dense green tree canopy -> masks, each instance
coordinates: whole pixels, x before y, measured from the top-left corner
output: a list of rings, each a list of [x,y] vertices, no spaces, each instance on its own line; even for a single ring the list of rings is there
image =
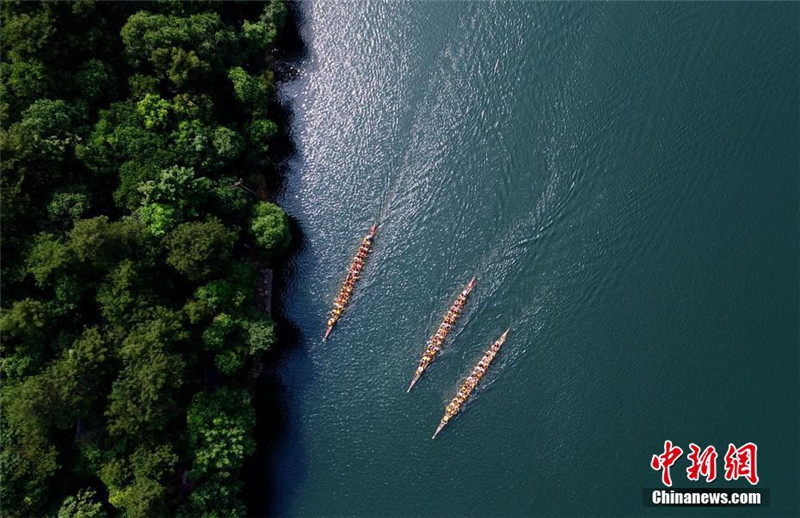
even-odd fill
[[[0,3],[2,58],[0,65],[0,143],[3,223],[0,382],[0,516],[48,516],[94,518],[109,516],[243,516],[239,471],[253,448],[254,415],[246,378],[258,356],[276,343],[275,325],[259,310],[254,296],[261,266],[275,263],[290,241],[286,215],[276,205],[256,200],[239,186],[240,180],[259,187],[274,169],[268,151],[279,129],[274,122],[274,78],[268,60],[287,15],[283,2],[6,2]]]
[[[267,202],[259,202],[255,207],[253,211],[253,215],[250,222],[250,230],[255,241],[267,254],[276,255],[282,253],[288,246],[290,239],[288,221],[286,214],[277,205]]]

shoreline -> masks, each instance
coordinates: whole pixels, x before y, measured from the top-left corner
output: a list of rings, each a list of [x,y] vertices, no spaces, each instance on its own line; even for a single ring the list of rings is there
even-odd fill
[[[274,516],[276,490],[273,466],[282,440],[286,435],[291,412],[285,394],[287,388],[280,375],[281,362],[299,345],[299,333],[284,308],[287,267],[303,247],[305,241],[299,222],[287,213],[292,240],[289,247],[272,270],[270,319],[277,325],[277,343],[261,357],[258,374],[251,389],[256,417],[254,433],[256,451],[246,460],[241,477],[244,484],[241,495],[250,516]],[[275,45],[275,51],[270,58],[270,65],[275,75],[275,91],[269,106],[269,111],[280,130],[274,141],[270,156],[274,174],[260,173],[260,196],[262,200],[275,202],[278,193],[285,188],[286,178],[291,172],[289,162],[296,152],[291,127],[293,114],[290,107],[281,101],[279,92],[283,84],[293,80],[297,72],[296,66],[305,61],[307,49],[300,33],[302,4],[286,3],[288,10],[284,28]]]

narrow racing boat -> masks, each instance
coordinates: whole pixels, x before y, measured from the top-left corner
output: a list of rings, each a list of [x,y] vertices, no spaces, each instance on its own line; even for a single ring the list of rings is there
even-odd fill
[[[449,421],[458,413],[470,394],[477,387],[478,383],[488,369],[490,364],[497,354],[505,341],[508,331],[507,329],[490,347],[486,352],[483,357],[473,370],[470,376],[464,381],[456,395],[446,407],[445,413],[438,426],[432,438],[435,438]]]
[[[336,323],[341,316],[351,297],[356,283],[363,269],[366,258],[371,250],[372,242],[377,231],[377,224],[373,224],[368,233],[363,239],[358,251],[351,263],[348,270],[348,274],[343,284],[341,289],[334,302],[334,307],[327,322],[327,328],[323,338],[323,342],[327,339]]]
[[[442,322],[434,335],[430,338],[409,386],[407,392],[408,394],[438,353],[446,337],[460,315],[466,303],[469,294],[476,284],[476,279],[474,276],[462,291],[447,312]]]

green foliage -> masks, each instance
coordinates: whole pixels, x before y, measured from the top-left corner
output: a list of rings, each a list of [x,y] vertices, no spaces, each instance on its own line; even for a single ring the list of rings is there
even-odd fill
[[[112,79],[108,66],[98,59],[89,59],[83,63],[75,77],[76,86],[88,103],[95,103],[113,94],[114,85]]]
[[[109,433],[114,436],[124,436],[135,438],[146,432],[162,431],[166,428],[175,409],[175,397],[181,385],[185,363],[180,355],[168,352],[176,338],[157,320],[139,325],[125,339],[121,353],[126,360],[125,365],[112,385],[107,412]]]
[[[202,341],[205,347],[212,350],[221,349],[225,343],[228,336],[238,329],[237,322],[229,314],[221,313],[214,317],[211,323],[202,334]]]
[[[169,477],[174,476],[174,471],[178,458],[169,444],[153,447],[140,447],[133,452],[128,459],[111,461],[101,469],[101,478],[109,490],[109,502],[127,516],[134,517],[165,516],[164,499]]]
[[[272,121],[265,119],[255,119],[249,124],[247,134],[248,138],[248,142],[254,155],[263,159],[267,154],[269,150],[269,144],[273,138],[278,134],[278,126]]]
[[[2,421],[2,433],[0,437],[0,468],[3,474],[3,482],[0,486],[0,498],[4,505],[4,512],[12,516],[28,516],[37,514],[47,496],[48,482],[59,467],[57,450],[51,439],[40,428],[22,429],[15,423],[11,423],[4,417]],[[8,400],[8,390],[4,390],[2,399],[4,403]],[[4,416],[8,413],[4,408]]]
[[[52,274],[61,269],[72,259],[72,254],[70,249],[62,238],[49,233],[42,233],[34,237],[33,245],[28,255],[27,262],[27,270],[33,277],[39,286],[45,285]]]
[[[234,390],[223,388],[211,394],[200,393],[193,398],[187,417],[190,440],[196,452],[193,474],[201,476],[211,471],[232,470],[240,467],[246,455],[252,453],[255,445],[250,432],[256,422],[250,396],[245,390]]]
[[[256,354],[268,351],[276,343],[275,324],[271,321],[257,321],[249,324],[248,335],[248,343],[250,347],[250,354]]]
[[[245,214],[250,203],[243,190],[235,187],[232,181],[219,181],[212,189],[212,195],[217,213],[229,216],[233,219],[238,220]]]
[[[168,250],[167,263],[174,267],[177,271],[191,280],[202,280],[214,274],[220,274],[230,259],[233,245],[236,239],[236,233],[227,229],[222,223],[212,218],[202,222],[190,222],[179,225],[166,239],[166,245]]]
[[[3,338],[0,347],[2,354],[0,358],[1,372],[5,379],[21,379],[24,375],[40,370],[45,351],[46,324],[50,315],[46,304],[38,300],[27,298],[14,302],[11,308],[0,313],[0,334]]]
[[[158,80],[154,77],[141,74],[134,74],[129,79],[129,88],[132,99],[141,100],[148,95],[158,95]]]
[[[231,376],[244,367],[245,363],[245,353],[238,348],[230,348],[217,354],[215,357],[214,364],[221,374]]]
[[[140,189],[143,184],[158,177],[160,169],[157,162],[142,162],[135,160],[131,160],[122,164],[119,170],[119,185],[113,195],[114,200],[119,207],[132,211],[136,210],[142,204],[142,197]]]
[[[255,241],[264,252],[271,256],[279,255],[287,249],[290,242],[289,226],[288,218],[283,210],[275,204],[267,202],[260,202],[254,208],[253,215],[250,221],[249,230]]]
[[[3,45],[7,51],[7,58],[14,62],[21,61],[35,57],[40,50],[45,46],[55,30],[49,10],[41,9],[33,13],[23,12],[16,13],[7,11],[4,12],[4,20],[2,26],[2,35]]]
[[[177,117],[183,120],[192,120],[209,121],[213,114],[213,102],[209,95],[199,94],[182,93],[175,96],[173,100],[173,109]]]
[[[245,20],[242,27],[243,36],[249,47],[251,52],[255,55],[266,53],[268,49],[275,39],[280,29],[284,26],[287,13],[286,6],[282,2],[276,1],[269,1],[259,19],[253,22]]]
[[[193,397],[187,416],[188,432],[195,459],[190,476],[197,486],[190,497],[192,510],[208,516],[225,516],[242,513],[241,505],[235,497],[235,490],[231,491],[233,473],[240,469],[246,456],[254,452],[255,444],[252,438],[252,430],[255,424],[255,417],[250,396],[246,391],[221,388],[212,394],[200,393]]]
[[[53,437],[57,431],[66,429],[103,394],[96,389],[102,384],[104,368],[108,352],[105,342],[97,329],[86,329],[83,334],[70,348],[66,350],[41,373],[29,376],[22,381],[4,387],[2,395],[4,424],[3,429],[2,470],[11,480],[4,480],[3,488],[4,496],[20,492],[19,499],[10,502],[23,502],[19,510],[23,514],[34,511],[40,504],[49,480],[58,468],[58,456]]]
[[[150,308],[155,304],[157,295],[140,280],[148,275],[147,271],[143,272],[141,266],[131,260],[127,259],[121,262],[112,270],[108,273],[98,289],[96,299],[101,312],[106,321],[115,326],[125,328],[142,320],[148,316]]]
[[[58,512],[58,518],[106,518],[108,515],[103,508],[96,492],[92,489],[81,489],[76,495],[67,497],[63,502]]]
[[[166,127],[169,121],[171,110],[171,104],[167,101],[154,94],[146,94],[143,99],[137,103],[137,107],[138,113],[143,117],[145,129],[162,129]]]
[[[241,67],[233,67],[228,72],[228,76],[233,86],[236,97],[247,109],[255,112],[263,110],[266,106],[272,89],[272,85],[267,76],[253,76],[249,74]]]
[[[224,25],[217,13],[204,13],[186,17],[156,14],[142,11],[130,17],[121,32],[131,65],[138,67],[148,63],[160,79],[168,79],[178,87],[184,86],[192,80],[204,77],[212,67],[217,66],[222,56],[235,40],[235,36],[232,30]]]
[[[244,515],[239,474],[246,456],[253,451],[253,407],[244,385],[248,360],[274,345],[275,326],[256,309],[257,255],[273,256],[289,242],[285,214],[271,204],[257,205],[236,183],[240,177],[255,185],[273,171],[267,147],[279,130],[269,118],[274,79],[267,58],[287,14],[283,3],[86,2],[1,2],[0,151],[2,158],[2,306],[0,310],[0,459],[2,516],[101,517],[112,511],[125,516]],[[248,247],[247,223],[258,250]]]
[[[212,281],[205,285],[198,288],[195,292],[195,297],[205,303],[215,311],[232,311],[253,304],[252,296],[253,292],[253,287],[257,281],[257,275],[249,264],[241,262],[233,262],[227,270],[225,278]]]
[[[22,112],[22,118],[20,122],[12,125],[4,134],[0,147],[5,155],[4,160],[6,167],[11,167],[20,174],[19,178],[35,186],[60,179],[63,173],[61,167],[72,155],[74,148],[81,140],[75,127],[81,120],[79,111],[62,100],[41,99],[34,102]],[[42,176],[47,170],[47,177]]]
[[[217,157],[217,166],[222,167],[228,164],[241,154],[244,147],[243,141],[240,135],[235,131],[229,128],[223,126],[219,126],[214,130],[213,137],[213,147],[215,151],[215,157]]]
[[[77,221],[72,229],[68,234],[70,250],[84,268],[88,266],[103,270],[107,270],[123,258],[137,255],[141,245],[146,244],[145,237],[145,229],[142,224],[132,219],[111,222],[106,216],[99,216],[95,218]]]
[[[198,120],[180,121],[177,130],[173,134],[176,150],[183,158],[185,162],[195,167],[208,166],[213,157],[212,129]]]
[[[70,226],[90,209],[91,205],[88,195],[84,193],[76,192],[56,192],[47,207],[48,216],[50,220],[60,227],[65,228]]]
[[[21,111],[37,99],[46,97],[53,92],[53,84],[43,63],[37,60],[9,62],[5,61],[0,64],[0,97],[6,103],[10,103],[12,108],[16,111]],[[3,120],[7,119],[4,114]]]
[[[159,236],[163,235],[174,227],[180,221],[198,216],[200,207],[211,195],[212,182],[207,178],[196,178],[193,169],[182,167],[171,167],[162,171],[158,180],[149,180],[140,184],[139,191],[142,195],[142,207],[139,212],[140,217],[152,234]]]
[[[0,330],[5,340],[27,338],[39,338],[44,327],[47,321],[47,314],[46,305],[40,301],[27,298],[14,303],[10,309],[3,312],[0,316]]]
[[[141,220],[148,228],[151,233],[156,236],[163,236],[176,225],[179,219],[178,212],[175,207],[161,203],[152,203],[142,207],[139,212]]]

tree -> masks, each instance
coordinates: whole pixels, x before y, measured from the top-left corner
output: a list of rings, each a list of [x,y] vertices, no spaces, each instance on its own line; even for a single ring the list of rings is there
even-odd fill
[[[205,122],[209,122],[213,115],[214,103],[210,96],[205,94],[191,93],[180,93],[175,96],[173,100],[173,110],[177,117],[182,120],[199,120]]]
[[[248,330],[248,343],[250,347],[249,354],[255,354],[268,351],[276,342],[275,326],[274,322],[267,320],[261,320],[249,323]]]
[[[252,217],[250,221],[250,232],[258,246],[267,254],[271,256],[277,256],[284,252],[288,247],[290,240],[288,219],[284,211],[275,204],[267,202],[259,202],[254,208]]]
[[[245,457],[254,451],[255,444],[252,438],[252,430],[255,424],[255,416],[249,394],[245,391],[222,387],[212,394],[200,393],[193,397],[187,416],[188,433],[195,460],[189,477],[197,483],[190,496],[191,509],[193,513],[201,512],[206,515],[217,516],[240,515],[244,510],[237,496],[241,484],[236,482],[234,477],[243,465]]]
[[[25,158],[49,161],[50,164],[60,163],[67,158],[68,154],[80,139],[74,127],[80,115],[76,109],[62,100],[56,100],[40,99],[31,104],[22,114],[22,120],[16,128],[21,138],[25,139],[25,143],[15,149]]]
[[[3,61],[0,65],[0,93],[4,103],[8,103],[8,108],[4,110],[3,121],[7,124],[10,113],[17,113],[23,110],[36,100],[50,95],[53,90],[53,84],[45,66],[40,60],[31,59],[26,61]]]
[[[220,350],[224,347],[226,339],[239,328],[237,320],[227,313],[220,313],[214,317],[210,325],[202,332],[202,342],[205,347],[210,350]]]
[[[0,67],[0,129],[2,232],[2,306],[0,313],[0,500],[2,517],[49,516],[95,518],[112,511],[124,516],[242,515],[240,467],[254,447],[252,402],[244,386],[247,358],[268,348],[275,339],[274,325],[256,309],[254,290],[258,278],[249,243],[235,247],[250,223],[252,198],[236,185],[239,178],[255,180],[272,171],[267,148],[279,129],[270,119],[274,81],[268,57],[286,13],[283,3],[81,2],[1,2],[3,57]],[[258,228],[260,241],[283,241],[270,212]]]
[[[155,294],[143,280],[149,278],[152,274],[133,261],[126,258],[105,276],[97,291],[96,301],[105,320],[115,326],[126,329],[146,319],[150,314],[150,308],[156,305],[157,298]]]
[[[3,503],[3,513],[12,516],[24,516],[43,515],[41,511],[47,496],[50,479],[60,466],[58,462],[58,452],[54,444],[41,428],[23,429],[15,423],[9,422],[5,416],[5,408],[0,423],[2,430],[0,437],[0,469],[4,475],[3,482],[0,486],[0,499]],[[4,407],[8,397],[6,388],[3,392]]]
[[[135,325],[125,337],[118,352],[124,366],[111,386],[108,408],[105,413],[108,418],[108,431],[112,436],[135,438],[146,432],[166,430],[174,417],[174,412],[179,400],[177,396],[183,381],[184,359],[176,351],[179,345],[187,339],[188,334],[178,313],[162,308],[150,308],[149,318]]]
[[[105,518],[108,516],[101,503],[96,492],[92,488],[79,490],[76,495],[67,497],[63,502],[58,512],[58,518]]]
[[[47,209],[49,219],[60,228],[67,228],[84,215],[91,208],[91,203],[88,195],[80,192],[57,192],[52,197]]]
[[[62,238],[53,234],[45,233],[41,233],[34,237],[32,247],[27,255],[27,272],[31,274],[39,286],[47,284],[53,273],[63,269],[73,258],[72,251]]]
[[[267,76],[253,76],[249,74],[241,67],[233,67],[228,71],[228,76],[232,83],[236,98],[243,104],[245,109],[251,112],[261,112],[265,110],[272,89],[272,85]]]
[[[256,163],[263,163],[268,159],[269,144],[278,133],[278,127],[274,122],[267,119],[255,119],[250,122],[247,129],[248,143],[250,144],[249,148]]]
[[[16,302],[0,315],[0,333],[4,339],[0,345],[2,352],[2,375],[7,378],[18,379],[40,370],[44,358],[45,348],[46,327],[49,317],[47,305],[41,301],[28,298]]]
[[[82,97],[88,102],[93,104],[98,103],[103,99],[113,96],[114,90],[114,85],[113,78],[108,66],[99,59],[89,59],[81,64],[80,68],[75,77],[76,86]]]
[[[173,475],[178,458],[170,445],[164,444],[152,447],[139,447],[126,459],[115,459],[105,464],[101,471],[101,478],[109,490],[109,502],[115,507],[121,510],[126,516],[135,517],[162,516],[166,514],[166,498],[169,486],[168,478]]]
[[[7,58],[14,62],[21,61],[36,56],[45,46],[55,30],[49,10],[40,8],[31,13],[23,12],[3,11],[4,21],[2,28],[2,40],[7,53]]]
[[[264,10],[258,20],[253,22],[246,20],[243,23],[242,30],[243,36],[248,45],[251,54],[255,56],[265,54],[274,41],[280,29],[284,26],[287,13],[286,5],[279,1],[268,1]]]
[[[160,177],[156,180],[149,180],[140,184],[138,189],[142,196],[142,206],[139,212],[140,219],[146,224],[150,232],[154,235],[161,236],[174,228],[180,221],[198,216],[200,206],[205,203],[211,195],[212,182],[207,177],[196,178],[193,168],[179,167],[171,167],[161,171]]]
[[[108,431],[113,436],[121,436],[135,439],[145,432],[162,431],[166,430],[169,424],[177,403],[175,398],[182,381],[184,363],[179,355],[168,353],[154,343],[143,349],[141,358],[128,362],[112,385],[106,415],[108,419]]]
[[[80,267],[88,266],[105,271],[124,258],[132,258],[145,256],[150,253],[149,247],[143,245],[147,243],[145,228],[141,223],[133,219],[111,222],[107,216],[99,216],[94,218],[77,221],[68,234],[68,245],[71,252],[80,263]]]
[[[167,263],[190,280],[199,280],[207,278],[214,274],[223,273],[222,269],[230,259],[233,245],[236,239],[236,233],[227,229],[218,219],[210,218],[205,221],[184,223],[180,225],[167,236],[166,245],[168,250]]]
[[[131,64],[137,68],[148,62],[160,79],[169,79],[176,87],[182,87],[194,80],[202,78],[212,69],[218,67],[218,62],[235,39],[234,33],[224,25],[216,13],[204,13],[185,17],[155,14],[142,11],[130,17],[122,29],[121,34]]]
[[[142,74],[135,74],[130,77],[128,81],[130,92],[132,99],[139,101],[149,94],[154,95],[158,95],[158,80],[154,77]]]
[[[137,104],[137,108],[138,112],[143,119],[145,128],[150,130],[157,129],[163,129],[168,125],[171,112],[171,104],[157,95],[148,93]]]

